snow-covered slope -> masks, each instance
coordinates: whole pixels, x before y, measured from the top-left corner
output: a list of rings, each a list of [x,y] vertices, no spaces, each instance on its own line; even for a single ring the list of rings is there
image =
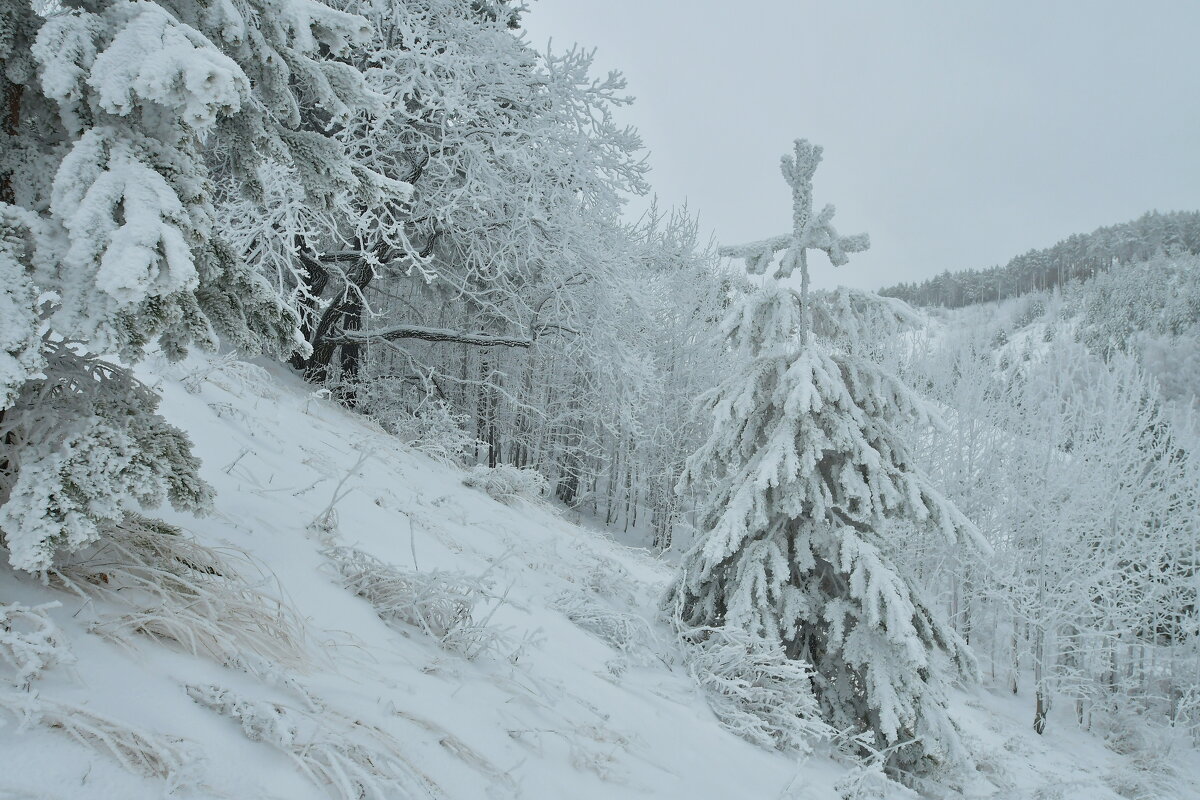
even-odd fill
[[[277,656],[230,661],[201,641],[192,653],[166,639],[153,623],[153,600],[139,624],[128,621],[139,590],[131,589],[124,605],[100,566],[112,553],[96,552],[89,576],[97,591],[78,594],[0,569],[0,599],[29,606],[58,602],[46,611],[75,662],[50,665],[23,690],[3,690],[0,737],[0,798],[150,798],[159,796],[296,799],[354,795],[354,782],[375,781],[379,796],[453,798],[836,798],[851,770],[821,755],[804,760],[758,749],[721,728],[656,617],[657,598],[670,573],[665,563],[576,526],[548,507],[523,502],[506,506],[463,484],[463,473],[402,448],[370,423],[318,397],[285,371],[197,357],[180,366],[150,363],[141,375],[164,393],[163,414],[189,432],[217,494],[215,513],[204,519],[167,515],[201,544],[220,549],[249,581],[246,597],[275,597],[285,604],[277,619],[304,635],[300,646],[264,631]],[[956,709],[980,755],[983,772],[949,796],[1111,798],[1114,775],[1134,768],[1095,739],[1063,723],[1056,736],[1037,737],[1009,698],[983,689],[960,695]],[[357,549],[405,573],[462,575],[461,585],[488,584],[457,647],[443,645],[418,627],[382,620],[372,605],[349,589],[337,567],[337,547]],[[157,760],[138,762],[137,749],[158,753]],[[138,776],[143,772],[171,772],[168,778]],[[113,748],[135,769],[122,768]]]

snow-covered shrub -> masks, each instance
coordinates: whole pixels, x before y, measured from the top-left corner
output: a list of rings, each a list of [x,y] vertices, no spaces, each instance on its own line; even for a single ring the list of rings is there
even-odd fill
[[[646,620],[637,615],[618,611],[603,603],[586,595],[574,592],[566,592],[551,600],[550,607],[558,611],[580,628],[595,635],[631,662],[637,664],[648,664],[654,661],[655,636]]]
[[[387,415],[373,415],[387,431],[409,447],[433,458],[449,463],[460,464],[477,444],[475,437],[468,432],[469,420],[466,415],[457,412],[443,401],[433,398],[423,403],[417,411],[399,410]]]
[[[345,587],[368,602],[382,620],[407,635],[409,627],[419,629],[436,640],[445,649],[472,659],[496,645],[497,634],[486,627],[486,620],[477,620],[474,615],[476,607],[488,594],[489,586],[484,579],[457,572],[435,570],[426,572],[406,570],[386,563],[365,552],[350,547],[334,546],[324,551]]]
[[[268,577],[246,554],[235,551],[219,552],[182,535],[177,529],[142,518],[132,517],[107,529],[104,542],[51,572],[52,579],[79,594],[105,600],[130,611],[118,616],[100,619],[93,630],[122,644],[129,644],[132,632],[171,642],[190,653],[233,664],[259,663],[252,658],[296,669],[303,668],[306,660],[303,623],[291,608],[258,586]],[[242,572],[259,570],[260,574],[252,583]]]
[[[38,725],[65,733],[87,748],[114,758],[127,770],[147,777],[160,778],[166,781],[165,794],[170,796],[176,789],[191,784],[197,758],[195,747],[184,740],[142,731],[94,712],[82,706],[49,700],[31,692],[3,691],[0,695],[0,709],[14,716],[22,729],[32,725]]]
[[[1194,684],[1181,690],[1171,711],[1170,720],[1172,727],[1189,737],[1194,747],[1200,748],[1200,687]]]
[[[247,739],[272,746],[287,755],[306,778],[342,800],[385,800],[435,796],[433,784],[403,758],[401,744],[381,729],[356,719],[349,719],[331,712],[311,713],[276,702],[248,699],[222,687],[187,685],[188,695],[199,705],[239,723]]]
[[[646,607],[648,597],[640,599],[630,590],[638,586],[638,582],[620,561],[612,558],[611,553],[598,550],[586,537],[572,541],[571,546],[574,555],[562,563],[561,577],[568,582],[578,585],[582,589],[598,598],[603,598],[619,609],[630,610]]]
[[[0,661],[15,670],[12,681],[15,686],[28,689],[32,681],[40,676],[43,671],[57,665],[73,663],[74,657],[66,645],[62,633],[46,612],[60,604],[53,603],[30,607],[15,603],[0,605]]]
[[[369,377],[356,385],[358,409],[371,417],[389,433],[411,448],[443,462],[461,464],[478,442],[468,430],[471,426],[467,415],[455,410],[452,405],[439,396],[429,381],[414,400],[412,390],[407,382],[379,377]]]
[[[160,398],[127,370],[81,352],[68,343],[46,337],[42,346],[44,365],[40,377],[25,382],[0,418],[0,527],[12,566],[31,572],[49,569],[58,550],[74,551],[99,539],[104,525],[118,522],[129,512],[170,502],[177,509],[204,512],[211,502],[211,490],[198,474],[199,462],[190,452],[191,444],[186,435],[155,413]]]
[[[814,742],[832,739],[833,732],[821,719],[821,712],[813,690],[811,668],[805,663],[788,658],[782,646],[734,627],[696,628],[681,627],[679,631],[679,640],[688,671],[707,694],[711,708],[724,726],[737,735],[761,747],[796,753],[809,753]]]
[[[889,778],[885,772],[882,758],[868,756],[863,759],[846,774],[836,782],[835,787],[838,793],[838,800],[919,800],[920,795]]]
[[[1170,797],[1178,785],[1177,780],[1172,780],[1168,775],[1145,769],[1139,766],[1119,765],[1106,772],[1102,777],[1103,782],[1118,795],[1129,800],[1160,800],[1166,797]]]
[[[514,467],[510,465],[501,464],[493,468],[478,464],[469,471],[463,481],[466,486],[483,489],[489,496],[500,502],[511,503],[517,500],[536,501],[544,500],[550,493],[550,482],[536,469]]]
[[[1104,782],[1118,794],[1131,800],[1153,800],[1170,795],[1172,788],[1178,783],[1175,767],[1179,752],[1190,750],[1192,743],[1187,732],[1174,727],[1156,722],[1135,699],[1115,697],[1092,708],[1091,715],[1092,729],[1101,735],[1107,748],[1125,757],[1124,762],[1119,764],[1103,776]]]

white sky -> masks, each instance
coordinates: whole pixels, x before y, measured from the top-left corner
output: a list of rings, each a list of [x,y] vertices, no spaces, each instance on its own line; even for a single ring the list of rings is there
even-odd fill
[[[650,180],[664,207],[686,203],[721,243],[735,244],[786,232],[790,226],[789,192],[778,172],[778,161],[798,136],[825,146],[825,160],[815,179],[816,204],[835,203],[841,233],[870,232],[873,248],[835,272],[822,256],[813,261],[815,286],[842,284],[870,288],[962,268],[987,266],[1064,237],[1135,217],[1147,210],[1200,209],[1200,0],[1021,0],[1015,3],[956,0],[534,0],[524,22],[530,42],[541,49],[551,37],[557,50],[576,42],[597,49],[597,70],[620,69],[638,101],[619,118],[638,127],[649,150]]]

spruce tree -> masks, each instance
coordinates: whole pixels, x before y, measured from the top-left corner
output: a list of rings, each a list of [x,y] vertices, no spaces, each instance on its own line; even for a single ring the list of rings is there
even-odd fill
[[[949,544],[978,537],[970,523],[916,471],[895,426],[900,417],[926,415],[924,403],[898,380],[858,353],[861,349],[814,332],[808,287],[807,250],[822,249],[835,266],[868,246],[867,236],[840,237],[832,225],[833,206],[812,213],[812,179],[822,148],[797,140],[794,155],[783,157],[782,171],[794,194],[793,233],[721,251],[726,256],[744,258],[751,273],[765,273],[779,250],[784,251],[770,284],[740,301],[725,322],[725,332],[743,367],[707,395],[703,404],[713,420],[711,434],[689,462],[681,487],[706,490],[709,498],[700,515],[701,537],[685,556],[670,597],[680,621],[694,627],[735,626],[782,645],[789,657],[812,664],[814,689],[827,722],[839,730],[872,735],[893,774],[918,773],[965,756],[946,711],[943,687],[951,663],[964,675],[974,674],[974,661],[956,634],[941,623],[892,556],[915,526],[934,526]],[[780,283],[800,269],[800,292]]]

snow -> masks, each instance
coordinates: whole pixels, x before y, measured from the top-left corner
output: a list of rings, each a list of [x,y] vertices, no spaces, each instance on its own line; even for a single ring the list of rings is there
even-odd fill
[[[571,523],[545,502],[517,500],[506,506],[463,484],[464,472],[409,451],[363,419],[322,399],[284,369],[193,356],[179,366],[151,357],[139,373],[163,394],[162,414],[189,432],[204,463],[202,474],[216,489],[215,510],[205,519],[168,515],[202,544],[243,551],[266,569],[254,588],[291,604],[305,625],[308,668],[234,669],[131,632],[123,640],[101,635],[115,608],[6,571],[0,572],[0,597],[27,608],[43,607],[75,659],[53,659],[31,684],[42,702],[80,709],[138,730],[167,754],[193,763],[174,796],[290,798],[328,797],[271,738],[308,737],[399,745],[392,757],[413,793],[446,798],[598,798],[631,797],[824,799],[840,796],[834,785],[855,780],[852,769],[820,753],[804,759],[758,748],[721,728],[655,611],[671,565]],[[983,769],[954,797],[1116,799],[1106,780],[1133,771],[1133,762],[1070,723],[1068,708],[1057,710],[1053,732],[1039,738],[1028,726],[1029,699],[982,688],[952,693],[952,709]],[[454,572],[488,581],[493,588],[475,615],[499,636],[497,645],[472,660],[444,648],[416,627],[382,621],[368,602],[345,589],[325,552],[330,543],[362,551],[400,570]],[[0,797],[158,799],[171,787],[162,779],[141,777],[63,734],[4,714],[0,737]],[[1179,758],[1185,777],[1153,797],[1193,798],[1200,765]],[[638,632],[617,638],[584,621],[606,610]],[[238,705],[241,721],[213,710]]]
[[[64,161],[55,184],[54,211],[61,216],[71,242],[67,258],[82,274],[87,266],[98,261],[95,286],[124,305],[134,305],[149,296],[165,296],[175,292],[194,289],[198,284],[197,273],[182,231],[186,211],[178,196],[160,173],[139,159],[137,144],[108,129],[94,129],[84,135]]]
[[[10,207],[0,209],[0,283],[3,287],[0,291],[0,410],[9,408],[17,396],[23,383],[38,373],[43,361],[38,348],[39,341],[36,309],[39,304],[35,289],[23,267],[22,260],[30,249],[24,240],[31,234],[36,236],[37,222],[33,216]]]
[[[149,3],[117,4],[114,16],[125,17],[124,25],[95,61],[88,81],[96,91],[99,107],[113,114],[127,115],[147,101],[173,109],[185,124],[200,132],[208,130],[220,115],[237,112],[250,90],[249,81],[236,62],[221,53],[196,30],[178,23],[163,9]]]
[[[166,415],[185,424],[218,495],[215,512],[205,520],[171,517],[206,544],[240,547],[271,568],[280,591],[308,623],[310,645],[326,657],[311,673],[294,676],[332,710],[379,727],[404,743],[403,758],[429,776],[444,797],[612,797],[615,791],[652,796],[770,796],[792,778],[796,767],[786,759],[754,748],[720,729],[684,670],[632,665],[617,679],[608,666],[620,653],[551,608],[563,593],[590,596],[584,581],[596,574],[597,598],[632,614],[651,615],[669,569],[637,551],[623,548],[565,522],[548,508],[527,505],[509,508],[462,484],[463,473],[407,451],[351,414],[315,398],[292,378],[260,376],[259,384],[221,389],[217,372],[190,394],[179,380],[161,379]],[[189,700],[186,685],[228,686],[246,696],[297,705],[297,699],[233,670],[142,640],[129,652],[86,632],[90,623],[106,613],[93,605],[6,572],[1,593],[24,603],[62,601],[49,615],[62,627],[84,671],[74,679],[61,670],[37,686],[43,697],[75,703],[143,729],[191,739],[208,758],[200,773],[212,796],[304,798],[324,795],[297,778],[288,761],[261,743],[247,743],[238,726]],[[362,452],[370,457],[346,482],[336,513],[340,541],[404,568],[457,570],[478,575],[489,569],[498,589],[511,588],[490,622],[508,640],[504,653],[470,662],[440,649],[416,628],[407,639],[381,621],[368,604],[341,588],[309,527]],[[157,797],[162,789],[152,781],[134,781],[99,756],[48,730],[19,731],[12,723],[0,735],[0,790],[54,797]],[[815,773],[829,779],[837,773],[827,764]]]

